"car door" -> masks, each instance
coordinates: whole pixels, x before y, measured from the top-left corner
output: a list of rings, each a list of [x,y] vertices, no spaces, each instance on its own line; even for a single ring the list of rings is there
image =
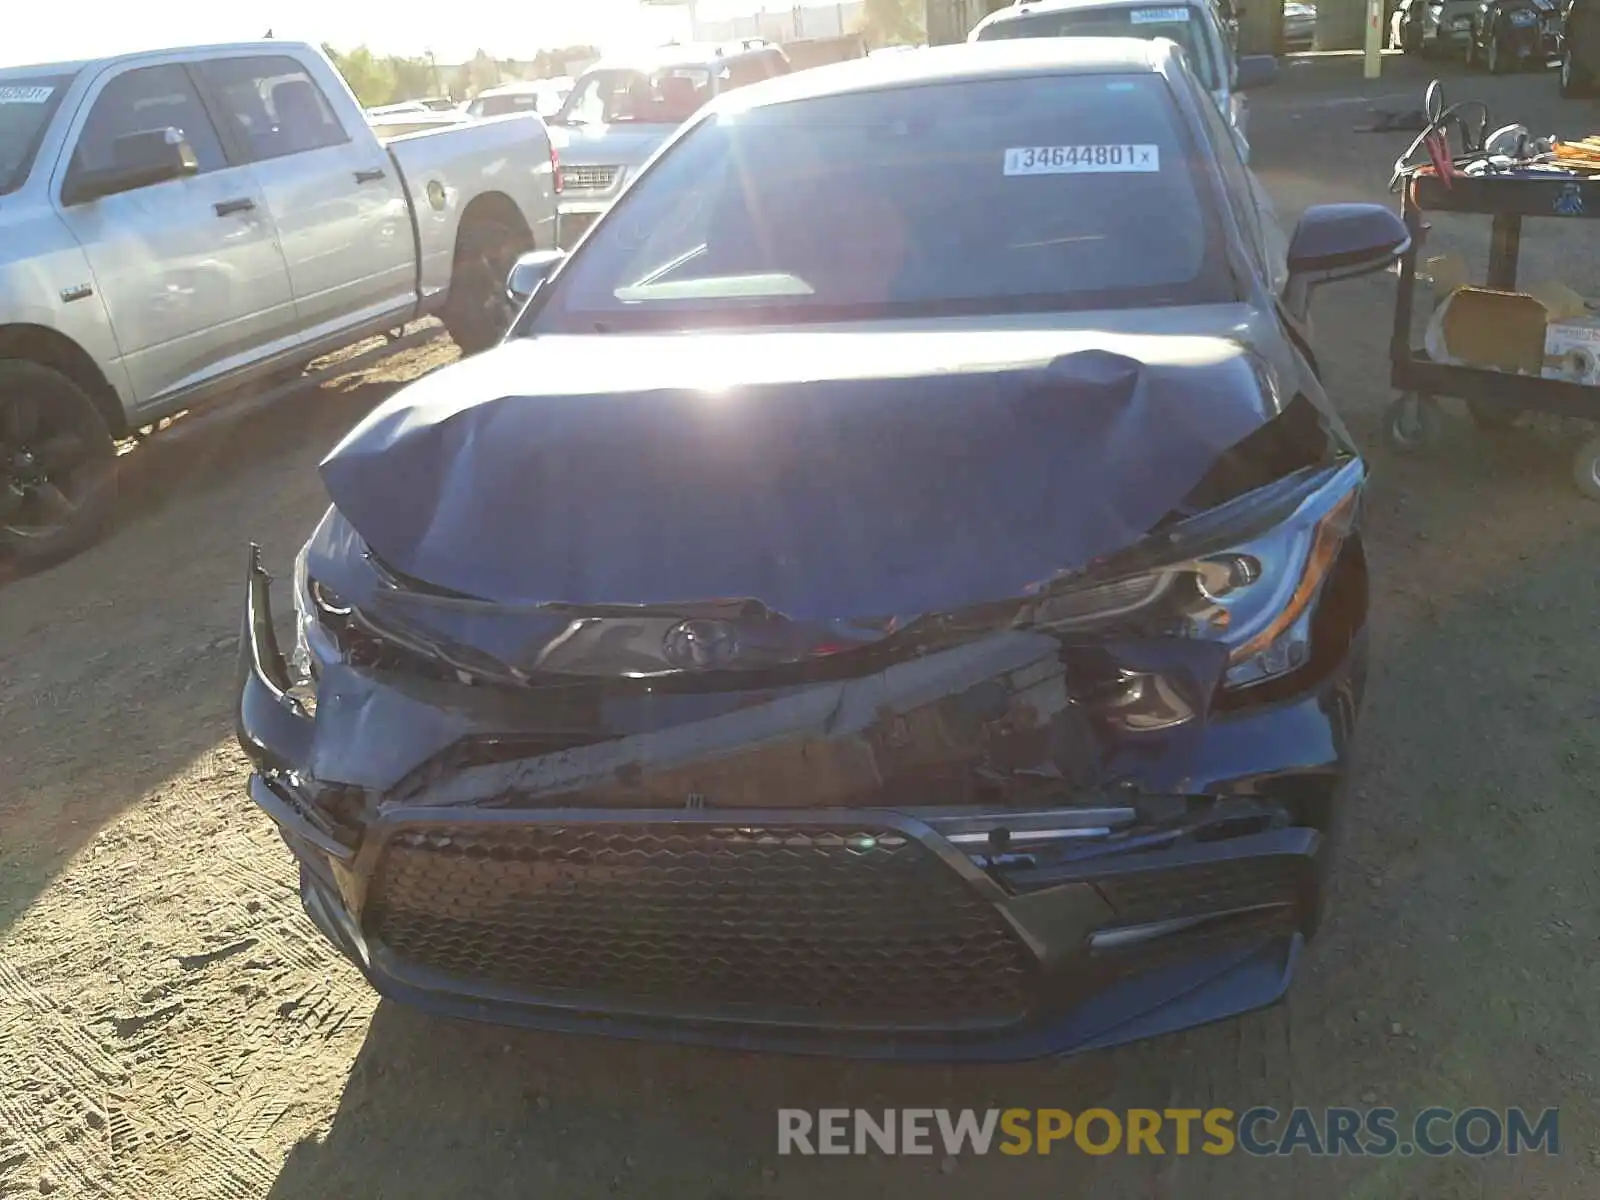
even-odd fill
[[[396,167],[368,129],[347,131],[321,87],[300,62],[288,56],[258,54],[207,60],[200,65],[201,78],[233,139],[259,179],[284,250],[301,331],[309,341],[410,311],[416,300],[416,254],[407,200]]]
[[[82,286],[97,291],[108,313],[137,405],[148,406],[202,387],[271,353],[273,342],[293,326],[295,315],[286,265],[266,202],[248,168],[230,162],[189,69],[180,63],[114,69],[94,83],[69,128],[70,155],[65,155],[51,186],[60,217],[84,249],[94,278]],[[200,163],[198,174],[78,203],[63,202],[79,172],[112,166],[115,139],[127,134],[169,127],[181,129]]]

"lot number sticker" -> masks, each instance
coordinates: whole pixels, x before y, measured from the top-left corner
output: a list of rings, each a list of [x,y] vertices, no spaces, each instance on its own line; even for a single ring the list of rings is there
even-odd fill
[[[36,104],[46,102],[53,94],[55,88],[46,86],[0,86],[0,104]]]
[[[1188,22],[1190,18],[1190,10],[1186,7],[1137,9],[1131,11],[1130,22],[1135,25],[1156,23]]]
[[[1160,170],[1158,145],[1150,144],[1102,144],[1096,145],[1048,146],[1012,148],[1005,151],[1004,172],[1006,176],[1052,175],[1090,173],[1154,173]]]

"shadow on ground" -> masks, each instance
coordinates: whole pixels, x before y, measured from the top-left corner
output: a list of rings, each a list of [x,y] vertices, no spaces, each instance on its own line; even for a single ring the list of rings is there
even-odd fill
[[[318,459],[351,425],[393,390],[393,384],[364,384],[353,378],[238,417],[222,410],[177,425],[123,456],[121,520],[104,541],[76,558],[32,575],[0,578],[0,902],[0,936],[75,853],[124,807],[162,786],[229,736],[237,624],[247,545],[252,538],[266,542],[280,571],[326,505],[314,468]]]

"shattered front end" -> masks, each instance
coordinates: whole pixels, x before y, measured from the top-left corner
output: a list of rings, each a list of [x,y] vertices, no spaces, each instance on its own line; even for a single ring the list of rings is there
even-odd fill
[[[294,852],[309,915],[383,994],[444,1014],[531,1026],[744,1047],[895,1058],[1020,1059],[1107,1046],[1232,1015],[1279,1000],[1318,918],[1365,668],[1366,567],[1359,530],[1360,459],[1337,454],[1165,525],[1129,548],[1010,601],[853,629],[808,623],[750,602],[680,606],[491,605],[396,571],[332,508],[296,570],[295,652],[283,654],[258,556],[250,562],[238,708],[238,734],[256,767],[250,790]]]

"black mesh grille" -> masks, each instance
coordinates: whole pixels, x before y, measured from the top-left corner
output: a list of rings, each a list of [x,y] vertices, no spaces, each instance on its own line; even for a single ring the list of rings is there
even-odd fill
[[[1243,858],[1237,861],[1140,872],[1097,881],[1098,887],[1115,912],[1118,925],[1229,911],[1276,903],[1295,903],[1303,897],[1311,877],[1309,860],[1294,856]]]
[[[1032,995],[1034,959],[996,910],[921,844],[894,831],[795,827],[739,828],[686,824],[452,827],[402,832],[388,843],[375,879],[368,925],[374,938],[419,967],[536,994],[578,993],[604,1003],[701,1014],[784,1016],[839,1025],[894,1021],[951,1028],[1023,1017]]]

